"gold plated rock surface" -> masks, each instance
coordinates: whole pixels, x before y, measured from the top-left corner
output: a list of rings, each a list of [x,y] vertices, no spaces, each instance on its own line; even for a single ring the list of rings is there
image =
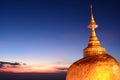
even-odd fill
[[[120,80],[120,76],[119,75],[120,71],[118,62],[111,56],[107,54],[98,54],[100,55],[88,56],[83,58],[79,60],[72,64],[68,70],[66,78],[66,80]]]

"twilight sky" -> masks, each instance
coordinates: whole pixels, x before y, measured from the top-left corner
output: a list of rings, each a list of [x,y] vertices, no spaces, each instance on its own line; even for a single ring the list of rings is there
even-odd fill
[[[96,0],[98,1],[92,0],[39,0],[0,0],[0,65],[1,71],[28,72],[45,72],[64,71],[68,67],[74,62],[79,59],[82,58],[83,54],[83,50],[87,45],[89,38],[90,34],[90,30],[87,27],[89,23],[90,17],[90,11],[89,7],[91,2],[93,5],[93,12],[95,19],[96,23],[100,26],[96,29],[97,35],[102,45],[107,49],[107,53],[108,53],[113,56],[119,61],[120,61],[120,47],[119,43],[120,39],[120,13],[119,4],[120,4],[119,0]]]

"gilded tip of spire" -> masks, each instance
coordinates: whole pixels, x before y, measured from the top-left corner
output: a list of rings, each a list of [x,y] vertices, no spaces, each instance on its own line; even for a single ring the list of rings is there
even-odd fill
[[[98,26],[95,22],[92,10],[92,5],[91,3],[90,8],[91,15],[90,24],[89,23],[88,28],[93,29],[97,28]]]
[[[91,10],[92,8],[92,3],[90,6]]]
[[[91,17],[93,16],[92,9],[92,4],[90,5]]]

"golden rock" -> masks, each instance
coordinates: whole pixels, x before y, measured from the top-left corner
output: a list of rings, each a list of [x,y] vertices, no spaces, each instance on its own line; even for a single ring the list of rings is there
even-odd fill
[[[98,54],[100,55],[88,56],[83,58],[79,60],[72,64],[68,70],[66,78],[66,80],[120,80],[120,74],[119,76],[120,70],[119,65],[117,61],[111,56],[107,54]]]

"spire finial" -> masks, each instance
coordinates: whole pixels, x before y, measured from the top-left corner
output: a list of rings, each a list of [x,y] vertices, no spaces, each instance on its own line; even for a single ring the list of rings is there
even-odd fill
[[[95,21],[94,18],[92,8],[92,3],[90,6],[91,15],[90,24],[89,23],[88,28],[93,29],[97,28],[98,26]]]
[[[96,35],[95,28],[97,28],[98,25],[96,24],[94,18],[92,10],[92,5],[91,3],[90,8],[91,13],[90,24],[88,26],[89,29],[90,27],[91,31],[91,35],[89,40],[88,45],[84,50],[84,57],[89,56],[91,56],[101,54],[105,54],[106,53],[106,49],[103,47],[102,46],[100,43],[100,42],[97,37]]]
[[[92,9],[92,3],[90,6],[91,16],[93,16]]]

